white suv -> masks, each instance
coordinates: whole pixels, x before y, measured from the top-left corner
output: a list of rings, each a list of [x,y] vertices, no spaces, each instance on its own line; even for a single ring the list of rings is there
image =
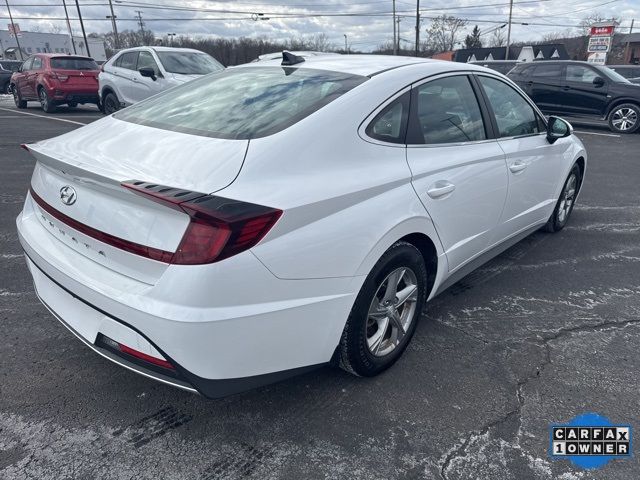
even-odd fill
[[[132,104],[172,87],[209,73],[224,70],[223,66],[211,56],[198,50],[182,48],[158,47],[137,47],[120,51],[104,64],[99,75],[99,94],[104,113],[111,114],[121,108]]]

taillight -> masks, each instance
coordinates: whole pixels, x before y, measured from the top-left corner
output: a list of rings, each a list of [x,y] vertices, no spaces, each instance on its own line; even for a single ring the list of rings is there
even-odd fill
[[[253,247],[264,237],[282,215],[281,210],[250,203],[138,181],[129,181],[121,184],[134,192],[159,203],[184,212],[189,215],[190,221],[178,247],[173,255],[170,263],[188,265],[213,263],[237,254]]]
[[[69,78],[68,75],[64,75],[56,72],[50,72],[49,75],[50,77],[64,82],[65,81]]]

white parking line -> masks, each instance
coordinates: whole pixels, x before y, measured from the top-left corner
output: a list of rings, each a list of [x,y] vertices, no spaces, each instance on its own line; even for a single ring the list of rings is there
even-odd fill
[[[620,138],[620,135],[616,134],[599,133],[595,132],[588,132],[575,130],[574,133],[603,136]]]
[[[33,113],[23,112],[10,109],[6,108],[0,107],[0,110],[8,111],[9,112],[38,117],[41,118],[53,120],[57,120],[63,122],[75,124],[84,126],[87,123],[77,122],[72,120],[64,119],[56,117],[41,115]]]

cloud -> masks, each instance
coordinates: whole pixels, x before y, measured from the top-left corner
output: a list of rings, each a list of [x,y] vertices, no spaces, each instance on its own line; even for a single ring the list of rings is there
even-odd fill
[[[319,4],[311,0],[261,0],[214,1],[196,0],[187,1],[171,0],[113,0],[119,30],[137,29],[136,10],[141,11],[145,27],[160,35],[170,33],[198,36],[231,37],[267,37],[274,40],[284,40],[294,37],[326,33],[336,46],[344,45],[344,33],[353,49],[368,51],[392,39],[393,21],[391,16],[392,0],[326,0]],[[596,12],[606,17],[621,16],[624,20],[621,28],[627,30],[633,17],[640,21],[640,6],[636,0],[570,0],[563,2],[548,0],[536,1],[516,0],[514,4],[512,34],[513,41],[538,40],[548,33],[572,29],[588,14]],[[444,13],[469,20],[468,31],[476,24],[485,31],[507,21],[509,9],[507,0],[490,0],[480,7],[475,0],[459,0],[454,3],[446,0],[423,2],[421,30],[423,37],[431,17]],[[37,27],[42,31],[58,30],[65,32],[64,10],[60,1],[46,0],[13,0],[12,13],[23,30],[28,31]],[[84,0],[80,2],[87,32],[105,33],[111,30],[111,23],[105,17],[110,14],[107,0]],[[396,0],[396,8],[400,18],[400,35],[407,47],[415,37],[415,3],[410,0]],[[74,1],[66,0],[74,34],[81,33]],[[251,20],[259,13],[270,20]]]

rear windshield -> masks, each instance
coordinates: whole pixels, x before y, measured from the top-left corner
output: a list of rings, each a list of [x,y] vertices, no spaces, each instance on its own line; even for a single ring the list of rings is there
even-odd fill
[[[181,74],[202,75],[222,70],[224,67],[212,57],[204,53],[186,52],[156,51],[157,54],[166,72]]]
[[[0,62],[0,68],[4,70],[15,72],[18,71],[21,64],[20,62]]]
[[[55,69],[76,70],[98,70],[99,68],[95,61],[91,59],[84,58],[70,57],[55,57],[50,59],[51,68]]]
[[[188,82],[138,104],[133,105],[113,115],[118,119],[147,126],[204,136],[231,139],[249,139],[267,136],[282,130],[301,120],[365,81],[366,77],[320,70],[272,67],[246,67],[234,69],[229,69]]]

